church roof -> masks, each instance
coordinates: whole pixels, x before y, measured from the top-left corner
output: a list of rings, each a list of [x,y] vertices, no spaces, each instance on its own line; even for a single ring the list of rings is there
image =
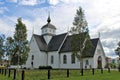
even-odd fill
[[[64,39],[67,33],[62,34],[53,36],[49,44],[48,45],[48,51],[57,51],[62,43],[62,42]]]
[[[51,21],[50,16],[48,16],[47,22],[49,22],[40,29],[47,28],[56,29],[56,27],[50,23]]]
[[[66,33],[62,34],[53,36],[49,44],[47,45],[43,37],[43,36],[38,35],[34,35],[34,39],[35,38],[40,50],[43,51],[49,51],[47,52],[54,51],[58,51],[59,48],[62,42],[67,34],[68,33]],[[71,45],[71,37],[73,36],[67,36],[67,37],[64,43],[61,48],[60,53],[69,52],[73,51],[72,50]],[[99,38],[94,38],[96,39],[91,39],[92,42],[94,46],[94,50],[93,48],[92,52],[91,52],[87,55],[82,57],[90,57],[94,56],[95,51],[98,43]]]
[[[44,36],[37,35],[35,34],[33,35],[37,43],[40,50],[43,51],[47,51],[47,45],[43,37]]]
[[[56,29],[57,28],[53,25],[49,23],[48,23],[41,28],[41,29],[46,28]]]
[[[67,52],[71,52],[72,50],[71,46],[71,42],[72,36],[68,36],[65,42],[62,47],[60,52],[62,53]],[[94,38],[96,39],[91,39],[92,45],[93,43],[94,49],[92,50],[93,51],[84,56],[82,57],[90,57],[94,56],[95,50],[96,49],[99,38]]]

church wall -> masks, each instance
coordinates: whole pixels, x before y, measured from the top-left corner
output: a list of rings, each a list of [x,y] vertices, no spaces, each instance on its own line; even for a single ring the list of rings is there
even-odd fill
[[[63,68],[68,69],[66,68],[73,69],[79,69],[80,67],[80,63],[78,59],[76,57],[75,59],[75,63],[71,63],[71,52],[67,52],[65,53],[61,53],[60,57],[61,55],[61,68]],[[63,56],[66,55],[67,56],[67,60],[65,65],[63,62]]]
[[[59,56],[57,51],[52,51],[54,52],[48,52],[48,65],[52,66],[52,68],[59,68]],[[54,58],[53,61],[53,65],[51,62],[51,56],[55,57]]]
[[[48,55],[48,65],[52,66],[52,68],[57,68],[70,69],[80,69],[80,62],[76,57],[75,59],[75,63],[71,63],[71,57],[72,53],[71,52],[63,53],[60,54],[60,65],[59,62],[59,53],[58,55],[57,51],[53,52],[49,52]],[[88,69],[92,68],[93,64],[93,58],[84,58],[83,61],[83,68],[86,69],[84,68]],[[63,56],[66,55],[67,57],[67,62],[65,65],[63,62]],[[51,64],[51,56],[54,56],[54,60],[53,64]],[[86,66],[86,60],[88,60],[88,64]]]
[[[89,69],[93,68],[93,64],[94,66],[93,62],[93,58],[91,57],[89,58],[84,58],[83,61],[83,68],[85,69]],[[87,64],[87,62],[88,62],[88,63]]]
[[[98,41],[98,45],[97,45],[94,57],[94,64],[93,68],[98,68],[98,57],[101,56],[102,60],[102,68],[104,68],[106,64],[105,55],[104,51],[103,50],[102,45],[100,41]]]
[[[50,33],[51,34],[55,34],[56,33],[54,29],[49,28],[45,28],[43,29],[42,30],[42,34]]]
[[[71,63],[71,57],[72,53],[71,52],[63,53],[60,54],[60,64],[58,64],[59,62],[59,56],[57,52],[50,52],[49,54],[48,61],[49,65],[50,65],[54,68],[58,68],[69,69],[67,68],[72,69],[79,69],[80,67],[80,62],[76,57],[75,59],[75,63]],[[85,68],[85,64],[87,67],[86,68],[88,69],[89,67],[90,69],[93,64],[93,58],[86,58],[84,59],[83,60],[83,68]],[[63,56],[66,55],[67,57],[67,62],[65,65],[63,62]],[[51,62],[51,56],[54,56],[54,62],[55,63],[51,64],[50,60]],[[89,63],[90,64],[86,65],[86,61],[87,59]]]
[[[32,68],[32,66],[31,62],[33,62],[33,68],[38,68],[40,66],[46,66],[47,62],[47,54],[46,56],[45,52],[42,52],[40,51],[35,39],[32,37],[30,44],[30,50],[27,62],[26,63],[26,67],[28,68]],[[34,55],[34,59],[32,61],[32,55]]]

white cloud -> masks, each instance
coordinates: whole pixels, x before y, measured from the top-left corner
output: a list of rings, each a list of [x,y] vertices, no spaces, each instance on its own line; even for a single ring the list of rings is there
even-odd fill
[[[0,7],[0,14],[2,14],[6,11],[8,11],[8,8],[6,7]]]
[[[55,5],[59,3],[59,0],[49,0],[49,3],[53,5]]]
[[[38,4],[43,3],[46,1],[44,0],[19,0],[19,4],[22,5],[28,5],[33,6]]]
[[[62,2],[63,3],[68,3],[66,4],[71,3],[73,4],[74,3],[79,3],[80,2],[81,3],[86,1],[84,0],[85,1],[81,0],[49,0],[49,3],[53,5],[57,5],[57,4]]]
[[[13,35],[14,31],[13,32],[14,28],[15,27],[12,27],[9,25],[8,24],[4,19],[0,19],[0,34],[6,34],[4,35],[9,36]]]
[[[21,0],[19,3],[19,4],[24,5],[32,5],[32,6],[37,4],[37,0]]]
[[[10,2],[17,3],[18,0],[7,0],[5,1]]]

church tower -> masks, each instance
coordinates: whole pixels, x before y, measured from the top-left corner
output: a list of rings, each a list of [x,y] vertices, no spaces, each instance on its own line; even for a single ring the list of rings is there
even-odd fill
[[[45,40],[48,45],[50,41],[53,35],[54,36],[56,33],[56,27],[49,22],[51,22],[50,15],[49,15],[47,20],[47,24],[42,27],[41,30],[42,33],[41,33]]]

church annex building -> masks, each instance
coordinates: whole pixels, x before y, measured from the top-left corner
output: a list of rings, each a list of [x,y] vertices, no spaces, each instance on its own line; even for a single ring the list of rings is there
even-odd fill
[[[79,69],[80,67],[80,62],[77,58],[71,51],[72,51],[71,46],[71,35],[67,34],[69,33],[65,33],[57,35],[56,34],[56,28],[55,26],[51,24],[51,22],[50,15],[47,20],[47,24],[43,26],[42,25],[41,31],[41,35],[39,35],[33,34],[30,43],[30,50],[28,58],[26,62],[26,68],[39,68],[39,66],[51,66],[52,68],[56,68],[56,69],[60,68],[69,69]],[[85,56],[84,55],[83,62],[83,68],[88,68],[86,69],[93,68],[100,68],[100,67],[104,68],[106,64],[105,55],[101,42],[99,38],[98,38],[91,39],[91,40],[94,46],[94,48],[92,52]]]

